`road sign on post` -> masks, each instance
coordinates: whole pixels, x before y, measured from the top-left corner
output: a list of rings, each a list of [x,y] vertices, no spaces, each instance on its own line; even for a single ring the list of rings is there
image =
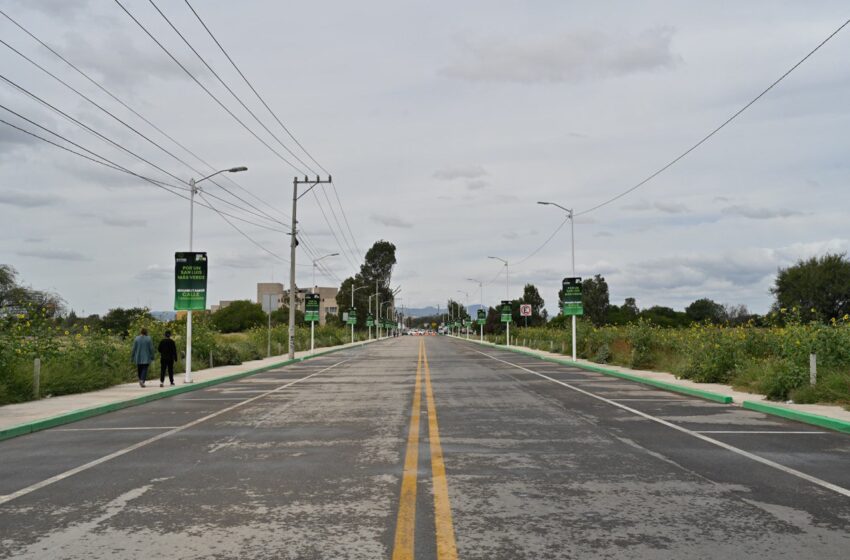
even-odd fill
[[[370,314],[368,315],[367,316],[366,323],[367,327],[373,327],[375,326],[375,322],[374,317]]]
[[[321,298],[320,294],[309,293],[305,295],[305,321],[310,322],[318,322],[320,313],[320,302]]]
[[[524,304],[520,305],[520,315],[524,317],[530,317],[532,314],[532,306],[529,304]]]
[[[347,321],[346,321],[348,325],[356,325],[356,310],[355,308],[351,308],[348,313],[347,317]]]
[[[569,277],[563,279],[562,285],[563,289],[562,314],[570,316],[583,315],[582,288],[582,279],[579,277]]]
[[[207,277],[208,267],[206,252],[176,252],[175,257],[175,310],[206,310]]]
[[[479,309],[477,312],[477,323],[480,325],[484,325],[486,322],[486,313],[484,309]]]
[[[502,300],[501,305],[501,323],[510,323],[512,320],[512,316],[511,301],[507,300]]]

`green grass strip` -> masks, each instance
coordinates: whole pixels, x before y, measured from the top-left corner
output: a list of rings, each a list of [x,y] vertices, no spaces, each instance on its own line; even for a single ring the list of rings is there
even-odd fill
[[[232,381],[274,369],[326,355],[353,347],[349,346],[331,349],[299,358],[279,362],[258,368],[204,381],[181,385],[125,400],[108,403],[65,413],[59,415],[14,426],[0,430],[0,441],[43,430],[79,421],[88,418],[189,392]],[[359,345],[367,344],[366,340]]]
[[[792,410],[784,407],[753,401],[743,401],[743,408],[776,416],[845,433],[850,433],[850,422],[801,411]]]
[[[662,381],[644,378],[640,376],[608,369],[597,366],[566,360],[542,356],[532,351],[485,342],[485,343],[475,341],[476,343],[489,345],[495,348],[506,350],[545,361],[578,368],[643,384],[669,391],[696,397],[724,404],[730,404],[734,401],[731,397],[712,392],[678,385]]]

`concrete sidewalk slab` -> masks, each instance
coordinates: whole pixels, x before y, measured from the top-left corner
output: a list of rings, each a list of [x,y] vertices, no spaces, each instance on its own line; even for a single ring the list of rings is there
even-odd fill
[[[223,366],[199,370],[192,373],[193,383],[187,384],[183,383],[183,374],[175,375],[175,386],[158,387],[158,371],[148,381],[144,389],[136,382],[118,385],[97,391],[41,399],[24,403],[0,406],[0,441],[28,433],[72,422],[100,414],[203,388],[253,374],[342,350],[365,345],[376,341],[372,340],[316,349],[312,355],[310,351],[295,352],[295,359],[291,361],[285,355],[275,356],[260,360],[251,361],[238,365]]]
[[[739,391],[728,385],[707,383],[700,383],[678,378],[672,374],[663,372],[632,369],[614,365],[600,364],[579,358],[574,364],[582,368],[602,373],[606,370],[622,374],[689,390],[716,394],[731,398],[731,403],[746,408],[840,431],[850,433],[850,412],[839,405],[813,404],[789,404],[770,401],[763,395]],[[570,356],[516,345],[510,347],[469,339],[469,342],[497,348],[517,351],[543,359],[568,364],[573,363]]]

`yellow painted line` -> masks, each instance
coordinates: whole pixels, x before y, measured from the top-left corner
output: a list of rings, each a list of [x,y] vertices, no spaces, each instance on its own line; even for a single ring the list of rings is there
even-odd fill
[[[434,496],[437,555],[437,560],[457,560],[458,556],[457,551],[444,462],[440,440],[436,410],[431,381],[430,370],[423,340],[420,352],[424,363],[427,405],[430,448],[432,471],[433,492]]]
[[[424,343],[420,340],[419,350],[409,432],[402,482],[392,560],[414,560],[414,541],[419,440],[421,397],[421,378]]]

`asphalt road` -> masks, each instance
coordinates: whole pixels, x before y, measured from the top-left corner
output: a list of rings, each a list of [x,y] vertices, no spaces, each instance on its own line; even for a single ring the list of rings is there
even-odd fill
[[[122,558],[472,559],[623,558],[638,559],[743,558],[846,559],[850,550],[850,436],[649,388],[629,382],[452,339],[405,337],[325,356],[307,362],[0,443],[0,558]]]

